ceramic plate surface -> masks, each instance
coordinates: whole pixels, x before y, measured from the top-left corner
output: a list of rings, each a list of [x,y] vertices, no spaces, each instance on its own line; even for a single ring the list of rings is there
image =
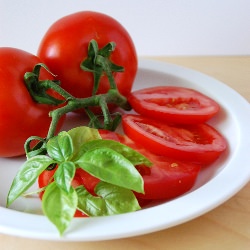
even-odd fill
[[[163,85],[173,85],[193,88],[211,97],[221,105],[221,112],[209,122],[214,126],[226,137],[229,147],[228,151],[210,167],[202,170],[195,185],[191,191],[175,199],[136,212],[113,216],[90,218],[74,218],[70,226],[63,237],[60,237],[55,227],[46,217],[41,214],[41,203],[37,197],[29,198],[18,198],[10,208],[5,208],[6,197],[12,181],[19,167],[26,158],[21,157],[6,159],[0,157],[0,233],[24,237],[51,240],[82,241],[92,241],[122,238],[144,234],[172,227],[193,219],[217,207],[238,192],[250,180],[250,170],[249,166],[250,158],[249,150],[250,146],[250,106],[248,102],[232,89],[215,79],[196,71],[157,61],[140,59],[138,74],[135,82],[134,89],[139,89],[152,86]],[[79,122],[77,117],[72,117],[71,121],[66,124],[65,129],[73,126]]]

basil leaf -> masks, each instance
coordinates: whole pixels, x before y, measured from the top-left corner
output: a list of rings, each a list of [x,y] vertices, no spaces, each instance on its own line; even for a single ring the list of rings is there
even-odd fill
[[[42,201],[42,208],[44,213],[48,218],[57,228],[60,233],[60,235],[62,235],[69,225],[74,216],[77,207],[78,199],[76,191],[72,188],[71,188],[69,193],[65,192],[61,189],[59,188],[55,182],[52,182],[52,183],[48,185],[44,193]]]
[[[130,190],[110,184],[103,182],[99,182],[95,189],[96,194],[100,197],[93,196],[82,186],[77,187],[76,190],[78,197],[78,209],[90,216],[102,216],[118,214],[129,212],[136,211],[140,209],[138,202],[133,192]]]
[[[72,140],[70,136],[67,132],[63,131],[56,136],[50,139],[47,144],[47,151],[50,157],[57,161],[57,162],[61,162],[70,160],[73,154],[73,149],[74,151]]]
[[[143,185],[143,180],[141,176],[137,170],[132,163],[123,156],[115,151],[111,149],[105,148],[98,148],[96,149],[87,151],[74,163],[77,164],[83,169],[92,175],[98,178],[103,181],[122,187],[136,191],[142,193],[144,192]]]
[[[121,143],[111,140],[104,140],[100,139],[98,140],[94,140],[84,143],[80,148],[78,153],[78,157],[82,156],[87,151],[99,148],[108,148],[113,150],[119,153],[129,160],[133,165],[138,165],[143,164],[147,166],[149,166],[153,164],[144,156],[138,152],[127,146]]]
[[[101,139],[101,137],[97,129],[90,128],[85,126],[80,126],[82,127],[77,127],[70,130],[68,132],[72,140],[74,149],[74,153],[77,153],[82,145],[82,144],[92,140],[99,139]]]
[[[58,169],[56,171],[54,175],[55,182],[56,182],[58,186],[66,192],[69,193],[71,188],[71,183],[74,177],[76,168],[74,163],[72,162],[63,162],[58,165]]]
[[[43,155],[38,155],[40,156],[35,156],[27,160],[21,167],[17,173],[13,181],[7,197],[7,206],[8,206],[21,195],[26,191],[33,185],[40,174],[50,165],[54,163],[52,159],[47,156]]]

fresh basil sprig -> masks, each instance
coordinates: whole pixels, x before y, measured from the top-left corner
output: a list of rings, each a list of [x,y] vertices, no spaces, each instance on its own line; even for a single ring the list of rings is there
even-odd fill
[[[115,214],[135,211],[141,208],[140,207],[133,191],[144,193],[144,187],[142,177],[136,169],[134,165],[143,164],[149,166],[151,165],[150,161],[144,156],[130,148],[118,142],[109,140],[102,140],[99,134],[98,130],[82,126],[73,129],[67,132],[63,131],[56,136],[51,138],[46,144],[47,155],[37,156],[31,157],[22,165],[12,183],[7,199],[7,206],[11,205],[18,197],[26,192],[35,182],[38,177],[46,168],[52,164],[57,164],[58,167],[54,174],[54,181],[47,186],[44,193],[42,201],[42,208],[44,213],[48,218],[57,228],[61,235],[62,235],[69,225],[74,216],[76,208],[90,216],[110,215]],[[91,195],[83,186],[78,187],[75,189],[70,185],[73,179],[77,168],[81,168],[87,172],[101,180],[97,185],[95,189],[96,196]]]

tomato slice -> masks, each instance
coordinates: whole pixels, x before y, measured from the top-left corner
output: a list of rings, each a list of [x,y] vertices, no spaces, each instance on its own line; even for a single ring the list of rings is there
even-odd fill
[[[207,124],[185,125],[170,125],[157,121],[138,115],[124,115],[122,119],[123,128],[126,135],[137,143],[142,145],[153,153],[164,156],[205,165],[209,164],[215,161],[227,147],[227,143],[223,136],[215,129]]]
[[[103,139],[114,139],[136,150],[148,158],[153,164],[150,168],[144,165],[136,166],[138,170],[142,176],[144,181],[144,188],[145,194],[135,193],[136,196],[139,200],[141,205],[146,204],[141,200],[152,200],[171,199],[181,195],[185,193],[190,190],[193,186],[197,178],[200,169],[199,165],[177,160],[162,156],[159,156],[152,153],[139,144],[136,143],[125,135],[116,134],[115,132],[109,132],[102,130],[99,133]]]
[[[170,86],[160,86],[158,87],[153,87],[139,90],[133,92],[129,95],[128,100],[135,111],[140,114],[148,117],[163,121],[174,123],[190,124],[203,123],[210,119],[212,117],[218,112],[220,108],[219,104],[210,98],[199,92],[192,89],[180,87]]]

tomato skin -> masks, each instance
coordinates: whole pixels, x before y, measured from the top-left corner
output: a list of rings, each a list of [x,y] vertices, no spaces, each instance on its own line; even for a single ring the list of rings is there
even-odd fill
[[[147,88],[132,92],[129,96],[128,99],[133,109],[138,113],[144,116],[154,119],[170,123],[187,124],[192,124],[203,123],[207,121],[219,112],[220,108],[219,104],[210,98],[199,92],[195,90],[187,88],[172,86],[159,86],[155,87]]]
[[[186,125],[169,125],[165,123],[157,121],[138,115],[124,115],[122,119],[123,128],[126,135],[137,143],[142,145],[153,153],[164,156],[186,161],[193,162],[198,164],[207,165],[215,161],[227,147],[227,143],[223,136],[220,133],[210,126],[206,124]]]
[[[22,50],[16,49],[17,48],[2,47],[0,50],[0,107],[1,105],[0,114],[0,157],[10,157],[22,155],[24,154],[24,142],[31,136],[35,136],[46,137],[51,120],[48,114],[54,107],[50,105],[39,104],[33,101],[26,87],[23,79],[25,72],[31,72],[36,64],[42,62],[38,57]],[[41,71],[41,79],[51,79],[51,75],[43,69]]]
[[[131,91],[132,86],[137,70],[137,66],[138,62],[135,47],[130,36],[123,26],[114,19],[106,15],[100,13],[89,11],[81,11],[61,18],[50,27],[44,36],[40,44],[38,51],[38,55],[46,64],[54,74],[56,74],[61,82],[61,86],[74,96],[80,98],[92,96],[93,82],[93,77],[92,73],[84,71],[80,69],[80,64],[87,56],[87,50],[89,42],[94,38],[97,42],[100,48],[111,42],[116,42],[116,47],[110,58],[112,62],[124,67],[124,72],[118,73],[113,73],[118,89],[122,95],[127,96]],[[107,77],[102,77],[98,91],[98,94],[107,92],[110,87]]]

